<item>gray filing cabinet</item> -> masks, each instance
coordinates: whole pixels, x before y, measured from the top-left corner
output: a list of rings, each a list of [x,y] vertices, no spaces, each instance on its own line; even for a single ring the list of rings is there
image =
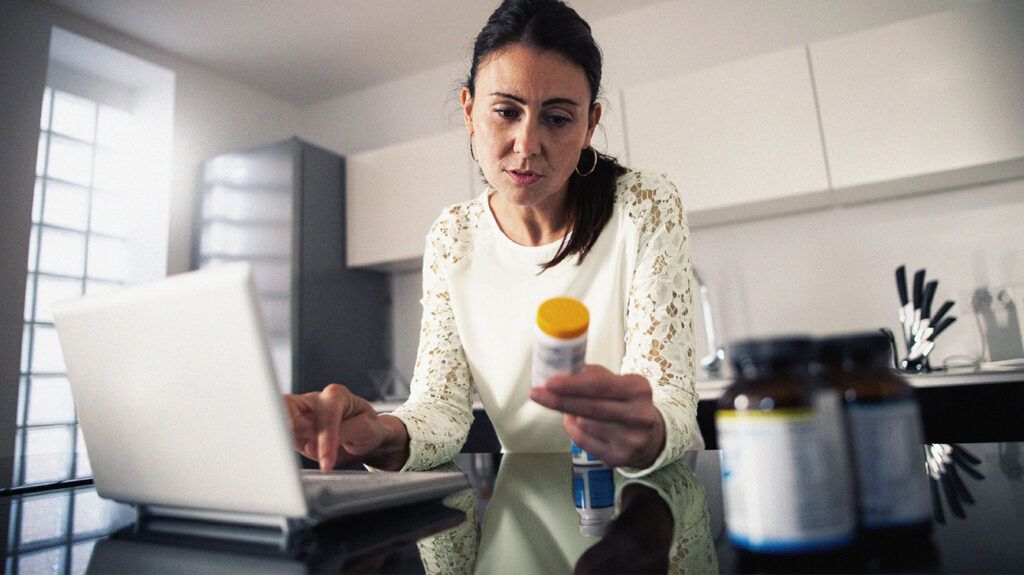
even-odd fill
[[[344,158],[295,138],[265,146],[219,155],[203,162],[196,198],[192,258],[193,269],[235,261],[249,261],[252,265],[281,391],[301,392],[318,390],[330,383],[343,383],[359,395],[373,400],[377,396],[369,374],[390,365],[387,337],[391,285],[385,273],[347,268],[345,260],[345,163]]]

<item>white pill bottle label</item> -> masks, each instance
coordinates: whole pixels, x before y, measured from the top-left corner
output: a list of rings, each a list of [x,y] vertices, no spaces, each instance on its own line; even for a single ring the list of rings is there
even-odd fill
[[[575,374],[582,370],[586,360],[587,330],[589,326],[589,312],[583,303],[573,298],[565,297],[556,297],[543,302],[538,309],[537,322],[533,341],[531,379],[531,387],[543,386],[552,376]],[[572,460],[574,464],[599,464],[600,460],[581,449],[571,442]]]
[[[917,403],[910,399],[890,402],[848,404],[847,409],[858,472],[858,489],[862,525],[867,528],[894,528],[931,521],[932,511],[926,472],[922,464],[923,435]]]
[[[849,545],[856,535],[856,520],[847,451],[835,443],[834,438],[843,434],[841,419],[824,418],[812,408],[783,408],[770,411],[742,411],[720,410],[716,415],[720,454],[726,522],[730,541],[737,546],[754,552],[778,554],[803,553],[832,550]]]
[[[575,374],[581,370],[585,363],[587,339],[586,333],[571,339],[562,339],[550,336],[538,328],[535,331],[532,359],[531,380],[531,387],[543,386],[550,377],[557,375]]]
[[[543,386],[550,377],[557,375],[573,374],[577,373],[583,368],[585,361],[587,338],[586,333],[573,339],[562,339],[550,336],[538,328],[535,333],[532,358],[531,381],[531,387]],[[571,455],[573,464],[582,465],[593,465],[601,463],[599,459],[571,442]]]

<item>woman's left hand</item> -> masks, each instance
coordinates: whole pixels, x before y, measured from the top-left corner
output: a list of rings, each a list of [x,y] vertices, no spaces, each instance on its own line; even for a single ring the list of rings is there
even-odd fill
[[[530,398],[537,403],[564,413],[563,428],[569,436],[579,447],[596,456],[607,465],[645,468],[653,464],[665,445],[665,426],[662,416],[653,404],[651,386],[645,378],[636,374],[618,375],[599,365],[586,365],[578,374],[551,377],[545,386],[531,389]]]

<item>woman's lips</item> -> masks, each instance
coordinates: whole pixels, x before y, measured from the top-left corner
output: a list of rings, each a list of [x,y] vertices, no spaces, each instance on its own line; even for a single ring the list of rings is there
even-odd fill
[[[517,184],[527,186],[535,183],[543,177],[542,175],[530,171],[510,170],[506,170],[505,173]]]

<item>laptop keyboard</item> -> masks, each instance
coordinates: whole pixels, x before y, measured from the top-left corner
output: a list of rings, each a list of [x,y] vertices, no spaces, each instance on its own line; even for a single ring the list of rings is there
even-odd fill
[[[302,472],[302,482],[307,501],[322,507],[329,507],[343,502],[362,499],[383,493],[410,489],[421,483],[433,480],[430,473],[396,473],[382,472],[342,471],[326,474],[316,471]]]

